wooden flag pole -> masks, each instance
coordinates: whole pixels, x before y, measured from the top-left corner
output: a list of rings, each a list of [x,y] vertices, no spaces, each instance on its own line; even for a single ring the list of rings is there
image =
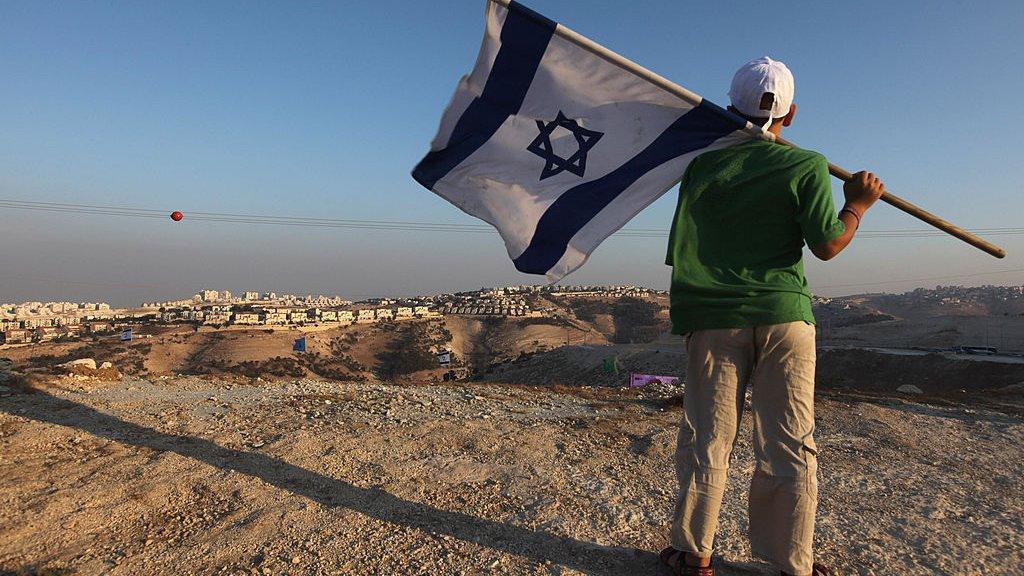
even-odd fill
[[[556,35],[657,86],[695,106],[699,105],[704,98],[628,59],[617,53],[558,23],[555,31]],[[997,258],[1005,257],[1005,250],[893,194],[887,192],[882,195],[881,200]],[[829,173],[845,182],[851,179],[852,175],[849,171],[829,163]],[[797,147],[793,143],[781,137],[777,137],[775,141],[788,146]],[[512,0],[488,0],[507,8]],[[723,113],[735,116],[731,113],[723,109]],[[760,128],[750,128],[760,133]]]
[[[1003,249],[925,210],[910,202],[886,191],[879,199],[893,206],[989,254],[998,258],[1004,258],[1006,254]],[[853,176],[850,172],[829,162],[828,166],[830,174],[845,182],[851,180]],[[794,144],[778,136],[775,141],[789,146],[796,147]]]

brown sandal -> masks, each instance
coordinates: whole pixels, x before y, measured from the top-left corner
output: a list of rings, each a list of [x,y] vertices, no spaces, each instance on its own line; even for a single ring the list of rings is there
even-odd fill
[[[685,552],[669,547],[659,552],[659,558],[664,565],[671,569],[674,576],[715,576],[713,564],[707,567],[700,567],[690,566],[685,564]]]

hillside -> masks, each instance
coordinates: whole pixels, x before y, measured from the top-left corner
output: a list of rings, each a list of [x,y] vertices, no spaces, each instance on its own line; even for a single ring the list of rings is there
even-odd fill
[[[674,489],[671,457],[680,411],[675,393],[567,386],[468,385],[394,385],[298,379],[247,384],[207,376],[148,380],[80,381],[75,388],[40,383],[34,393],[0,393],[0,574],[156,574],[173,565],[177,574],[455,574],[588,575],[658,574],[655,552],[665,545]],[[934,407],[892,397],[867,402],[823,391],[817,402],[821,495],[817,540],[818,552],[846,573],[1007,576],[1020,573],[1024,510],[1024,420],[975,407]],[[745,480],[753,469],[748,417],[740,436],[718,538],[725,576],[773,573],[751,559],[745,536]]]
[[[124,375],[155,376],[211,374],[269,378],[310,376],[340,379],[397,378],[425,371],[418,376],[429,378],[441,374],[435,363],[426,360],[439,349],[452,350],[454,363],[463,374],[485,372],[491,365],[575,343],[602,345],[615,341],[651,341],[666,330],[664,303],[628,298],[616,302],[605,299],[586,300],[592,312],[581,319],[573,311],[581,302],[538,297],[534,304],[552,310],[546,317],[471,316],[449,315],[439,319],[359,324],[342,327],[323,326],[284,328],[216,328],[185,325],[145,325],[135,330],[135,340],[122,344],[115,335],[96,336],[71,342],[49,342],[26,346],[0,346],[0,356],[8,358],[25,371],[51,372],[54,365],[85,356],[114,363]],[[305,335],[307,348],[304,354],[292,353],[292,341]],[[600,313],[606,307],[609,314]]]
[[[183,325],[143,326],[134,341],[123,344],[113,335],[0,349],[0,357],[11,359],[17,371],[53,375],[55,364],[83,357],[112,362],[121,374],[146,377],[204,374],[262,379],[310,377],[345,380],[394,380],[439,381],[450,367],[460,376],[493,381],[504,377],[523,383],[542,383],[559,380],[580,384],[620,385],[626,376],[605,373],[604,363],[619,357],[624,372],[677,374],[682,370],[682,339],[668,333],[667,302],[663,296],[652,298],[565,297],[532,295],[530,305],[547,315],[539,317],[448,315],[438,319],[351,325],[266,329],[235,327],[220,329]],[[815,307],[820,348],[915,348],[945,350],[961,345],[991,345],[1003,350],[1024,350],[1024,316],[899,316],[876,307],[878,298],[868,295],[823,301]],[[432,357],[441,349],[452,351],[452,366],[442,369]],[[292,352],[292,341],[305,335],[307,353]],[[827,371],[830,363],[823,355],[822,368]],[[936,300],[929,292],[925,301]]]
[[[681,389],[663,385],[634,389],[624,387],[629,371],[686,377],[682,338],[666,333],[665,301],[551,298],[542,303],[549,316],[531,319],[449,315],[442,319],[294,330],[147,327],[129,344],[110,337],[4,348],[0,370],[0,574],[149,574],[173,564],[179,574],[607,574],[658,573],[655,552],[664,545],[673,497],[672,449],[682,401]],[[950,318],[856,320],[879,311],[865,302],[832,306],[843,325],[820,329],[816,406],[821,477],[818,552],[848,573],[1016,575],[1021,562],[1024,507],[1024,359],[1009,356],[986,358],[886,347],[902,338],[956,341],[944,325]],[[749,418],[744,421],[720,532],[724,576],[769,573],[751,558],[746,543],[743,481],[752,471]],[[445,382],[433,352],[450,349],[461,382]],[[110,369],[62,368],[57,364],[82,357],[114,363]],[[307,352],[292,353],[292,341],[305,334]]]

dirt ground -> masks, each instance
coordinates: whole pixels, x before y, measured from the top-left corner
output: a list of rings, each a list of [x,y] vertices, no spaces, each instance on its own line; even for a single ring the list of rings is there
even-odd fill
[[[178,377],[98,382],[62,379],[31,394],[9,390],[0,395],[0,574],[659,574],[655,552],[665,545],[674,489],[672,457],[680,404],[676,394],[577,386],[517,386],[494,384],[415,386],[299,380],[276,382]],[[1024,419],[972,406],[936,407],[891,397],[862,401],[824,391],[817,406],[821,496],[817,534],[818,554],[848,574],[1020,575],[1024,551]],[[745,536],[745,483],[753,468],[747,417],[734,462],[718,540],[725,576],[778,573],[751,558]]]

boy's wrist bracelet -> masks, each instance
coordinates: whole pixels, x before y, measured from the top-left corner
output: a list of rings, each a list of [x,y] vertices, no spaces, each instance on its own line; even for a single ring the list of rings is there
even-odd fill
[[[857,222],[858,229],[861,222],[861,215],[854,209],[848,206],[844,206],[840,211],[840,213],[847,212],[854,216]]]

